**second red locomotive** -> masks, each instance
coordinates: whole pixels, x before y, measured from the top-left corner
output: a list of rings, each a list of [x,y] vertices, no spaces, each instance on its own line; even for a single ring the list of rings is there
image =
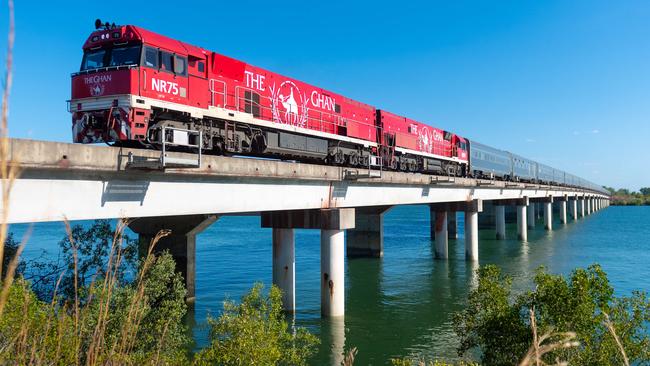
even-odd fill
[[[87,143],[103,142],[125,146],[140,145],[155,147],[164,142],[178,146],[199,147],[210,153],[267,156],[325,162],[329,164],[365,167],[381,164],[383,168],[407,171],[419,171],[453,175],[464,175],[468,165],[467,141],[460,136],[373,107],[300,81],[280,75],[235,59],[172,39],[132,25],[120,26],[98,23],[83,46],[84,54],[80,71],[72,75],[72,96],[70,104],[74,142]]]

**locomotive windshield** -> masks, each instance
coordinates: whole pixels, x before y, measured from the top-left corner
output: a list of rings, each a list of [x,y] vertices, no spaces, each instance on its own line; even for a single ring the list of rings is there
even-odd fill
[[[141,45],[128,45],[124,46],[118,46],[111,48],[105,48],[85,51],[81,67],[81,71],[89,70],[106,67],[111,67],[129,65],[136,65],[140,63],[141,53]]]

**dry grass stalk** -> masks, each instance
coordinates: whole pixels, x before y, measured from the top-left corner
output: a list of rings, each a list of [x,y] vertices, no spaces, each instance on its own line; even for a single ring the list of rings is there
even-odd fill
[[[552,329],[540,336],[538,336],[538,331],[534,307],[529,310],[531,326],[533,334],[533,342],[527,353],[518,366],[547,366],[554,365],[561,366],[569,364],[565,361],[555,360],[555,363],[549,365],[543,360],[543,356],[546,354],[557,350],[571,348],[579,346],[579,342],[575,341],[576,333],[572,332],[553,332]],[[548,342],[546,341],[553,339],[553,341]]]
[[[354,363],[355,358],[358,351],[356,347],[354,347],[347,351],[341,364],[343,366],[352,366]]]
[[[9,108],[8,104],[12,83],[13,49],[15,34],[13,0],[8,0],[9,20],[9,25],[7,51],[7,56],[5,68],[5,82],[3,88],[2,104],[0,122],[0,178],[2,181],[2,197],[3,203],[0,227],[0,263],[3,263],[4,253],[4,244],[7,237],[8,228],[7,221],[10,194],[13,183],[18,173],[18,165],[10,163],[9,143],[8,134],[8,118]],[[4,290],[12,283],[18,261],[22,248],[19,248],[19,251],[12,260],[13,267],[11,263],[6,274],[2,274],[2,268],[0,265],[0,279],[3,283],[3,290],[0,296],[0,316],[2,315],[8,292]]]
[[[5,225],[7,214],[8,199],[11,188],[11,183],[8,179],[10,176],[11,170],[8,163],[9,156],[8,135],[8,103],[11,89],[12,79],[13,53],[13,48],[15,36],[13,0],[8,0],[9,20],[9,26],[7,50],[7,56],[5,68],[5,81],[3,89],[2,106],[0,125],[0,174],[2,179],[3,219],[0,229],[0,238],[4,244],[7,233],[7,225]],[[4,246],[0,246],[0,263],[2,262],[4,251]],[[0,280],[2,277],[2,269],[0,266]]]
[[[613,324],[610,319],[609,315],[605,312],[603,312],[605,319],[604,323],[608,330],[610,332],[614,339],[620,352],[623,359],[624,365],[629,366],[629,360],[627,356],[624,348],[616,332]]]

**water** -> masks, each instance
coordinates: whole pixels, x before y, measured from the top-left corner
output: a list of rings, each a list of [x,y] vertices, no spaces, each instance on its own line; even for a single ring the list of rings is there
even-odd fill
[[[314,364],[329,364],[333,361],[332,350],[338,352],[353,346],[358,348],[357,365],[384,365],[393,357],[420,355],[441,359],[455,359],[457,342],[451,324],[452,313],[462,309],[469,289],[476,283],[473,274],[476,265],[464,261],[463,220],[459,214],[459,240],[450,240],[450,257],[447,261],[435,260],[429,234],[429,208],[422,206],[395,207],[385,215],[384,259],[355,259],[346,261],[346,315],[344,321],[321,320],[320,315],[319,231],[313,230],[296,230],[296,323],[309,329],[321,337],[322,343]],[[650,241],[650,207],[611,207],[563,227],[556,219],[553,232],[546,232],[540,222],[530,231],[528,243],[517,242],[514,224],[508,224],[508,241],[494,241],[494,230],[480,230],[480,264],[496,263],[515,278],[514,288],[527,288],[536,268],[544,264],[551,272],[567,274],[576,267],[585,267],[593,263],[601,263],[618,295],[629,294],[633,289],[650,290]],[[199,346],[207,343],[207,329],[202,325],[208,315],[218,316],[224,298],[237,299],[257,281],[271,284],[271,230],[260,228],[259,217],[223,217],[198,237],[194,334]],[[49,256],[56,256],[57,243],[65,233],[62,223],[35,224],[25,253],[25,257],[38,257],[46,250]],[[11,229],[20,237],[28,225],[16,225]]]

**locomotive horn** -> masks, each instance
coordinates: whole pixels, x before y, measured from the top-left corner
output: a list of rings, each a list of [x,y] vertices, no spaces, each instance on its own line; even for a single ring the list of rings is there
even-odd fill
[[[98,29],[102,26],[102,22],[98,17],[95,21],[95,28]]]

